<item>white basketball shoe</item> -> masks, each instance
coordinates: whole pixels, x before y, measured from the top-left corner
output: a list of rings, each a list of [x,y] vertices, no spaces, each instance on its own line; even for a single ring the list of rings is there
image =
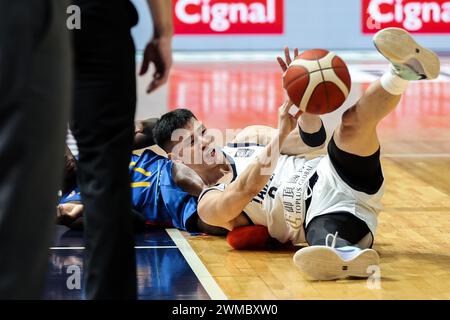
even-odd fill
[[[328,234],[325,246],[311,246],[303,248],[297,251],[293,258],[294,262],[300,269],[311,277],[316,280],[330,280],[343,279],[349,277],[367,278],[373,274],[374,270],[373,267],[379,266],[379,257],[377,252],[372,249],[366,249],[362,250],[358,247],[350,246],[335,248],[335,244],[337,233],[334,235]],[[329,236],[333,238],[331,245],[328,245]]]
[[[379,31],[374,35],[373,40],[376,49],[386,58],[392,63],[392,72],[396,74],[400,77],[406,80],[411,80],[434,79],[438,77],[440,70],[440,61],[438,56],[432,51],[419,45],[408,32],[400,28],[386,28]]]

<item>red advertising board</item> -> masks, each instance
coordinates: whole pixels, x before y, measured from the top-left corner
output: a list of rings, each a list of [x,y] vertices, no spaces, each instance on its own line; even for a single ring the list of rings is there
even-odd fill
[[[390,27],[399,27],[407,30],[412,33],[450,34],[450,1],[442,0],[430,0],[426,1],[416,0],[362,0],[362,31],[366,34],[372,34],[383,28]]]
[[[195,35],[204,34],[208,35],[235,34],[282,34],[284,22],[283,0],[173,0],[173,14],[175,34],[182,35]]]

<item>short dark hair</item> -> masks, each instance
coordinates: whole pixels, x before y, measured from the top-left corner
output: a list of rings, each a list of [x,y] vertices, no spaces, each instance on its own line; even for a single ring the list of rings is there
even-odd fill
[[[157,145],[164,149],[166,152],[171,150],[167,150],[171,141],[172,134],[175,130],[184,128],[188,124],[191,119],[197,119],[194,115],[190,110],[181,108],[169,112],[165,114],[158,120],[153,128],[153,136]]]

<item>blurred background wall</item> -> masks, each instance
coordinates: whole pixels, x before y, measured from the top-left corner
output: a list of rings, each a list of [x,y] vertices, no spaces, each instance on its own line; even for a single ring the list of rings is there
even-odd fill
[[[400,26],[418,34],[418,38],[424,45],[439,51],[450,51],[450,1],[440,0],[415,1],[411,0],[173,0],[176,35],[174,39],[174,49],[180,51],[202,51],[227,50],[231,51],[278,50],[285,45],[296,46],[303,49],[321,47],[337,50],[358,50],[373,49],[370,31],[374,32],[378,27]],[[138,51],[141,50],[152,34],[150,19],[147,8],[146,0],[132,0],[139,12],[141,22],[132,30]],[[232,21],[226,31],[216,31],[212,29],[225,29],[230,21]],[[225,19],[218,19],[222,13]],[[261,22],[252,24],[249,20]],[[372,15],[366,12],[371,8]]]

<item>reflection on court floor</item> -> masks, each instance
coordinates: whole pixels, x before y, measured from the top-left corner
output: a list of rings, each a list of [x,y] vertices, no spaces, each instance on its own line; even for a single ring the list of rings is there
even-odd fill
[[[145,300],[202,300],[210,298],[197,277],[185,259],[180,250],[165,230],[154,230],[150,232],[138,234],[136,238],[136,251],[138,298]],[[84,245],[81,232],[68,230],[64,227],[58,227],[58,234],[55,244],[51,249],[51,255],[49,263],[49,273],[47,287],[45,294],[45,299],[80,299],[84,298],[82,277],[83,273]]]

